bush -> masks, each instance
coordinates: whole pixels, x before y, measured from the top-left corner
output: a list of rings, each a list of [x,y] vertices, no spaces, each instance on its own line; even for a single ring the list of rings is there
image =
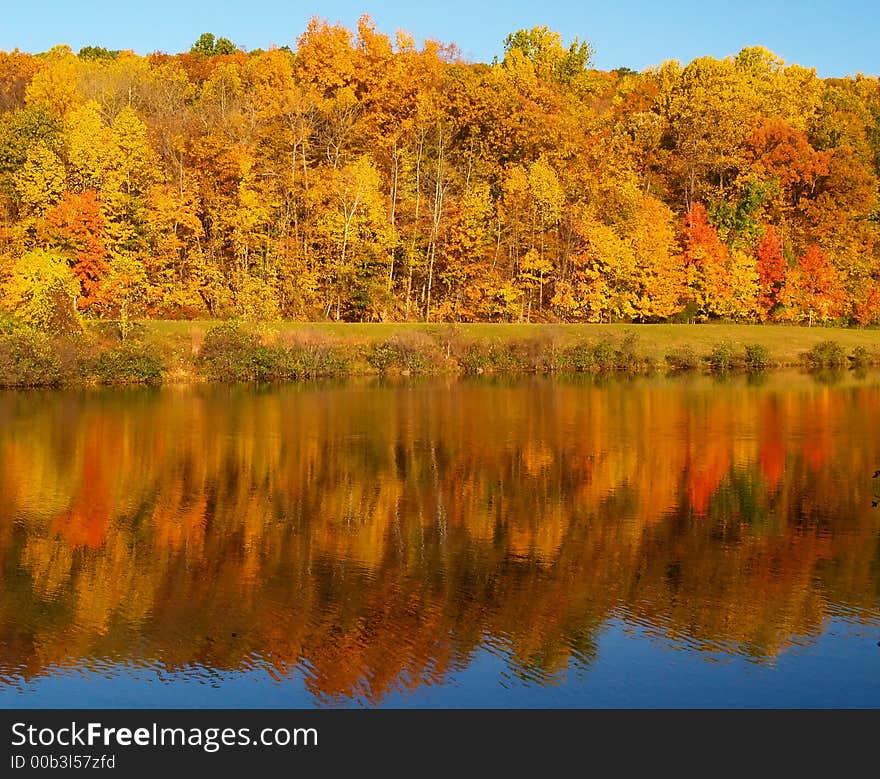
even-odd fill
[[[699,358],[692,348],[686,345],[678,348],[665,355],[665,360],[670,370],[674,372],[680,372],[696,370],[700,364]]]
[[[290,367],[294,375],[301,377],[330,376],[344,373],[348,365],[348,357],[332,340],[319,333],[299,334],[288,342],[288,358]]]
[[[729,372],[737,366],[737,359],[732,345],[728,343],[724,343],[715,346],[709,354],[703,358],[713,373],[722,373]]]
[[[618,342],[607,338],[595,343],[583,341],[575,343],[563,350],[557,359],[557,363],[564,369],[573,370],[577,372],[603,372],[622,371],[632,373],[653,369],[654,365],[653,360],[639,353],[637,347],[638,339],[635,334],[629,333]]]
[[[857,346],[854,350],[852,356],[850,357],[853,367],[858,368],[863,368],[869,366],[880,364],[880,352],[876,351],[869,351],[865,346]]]
[[[96,377],[103,384],[129,384],[136,383],[151,384],[161,382],[164,367],[162,357],[152,348],[140,342],[128,342],[113,349],[103,352],[99,357],[94,369]]]
[[[561,363],[564,368],[578,372],[585,372],[592,371],[596,365],[596,361],[593,346],[588,342],[578,342],[564,349],[561,356]]]
[[[563,362],[563,353],[558,335],[551,333],[530,340],[529,358],[536,370],[543,370],[547,372],[555,372],[560,368]]]
[[[517,342],[494,342],[489,347],[487,357],[488,367],[497,372],[516,372],[528,370],[530,366],[525,341]]]
[[[489,366],[489,355],[487,349],[481,344],[475,342],[463,343],[456,344],[454,356],[462,371],[467,374],[478,374],[483,372]]]
[[[300,375],[289,351],[281,347],[271,347],[263,345],[258,345],[251,349],[246,362],[245,368],[248,381],[267,382],[295,378]]]
[[[367,362],[379,372],[385,372],[390,369],[395,369],[413,374],[428,373],[436,370],[442,365],[445,359],[437,342],[426,334],[421,332],[409,332],[395,335],[385,342],[373,346],[367,354]]]
[[[807,352],[802,355],[803,360],[809,368],[814,369],[829,367],[838,367],[846,364],[846,358],[844,350],[838,342],[830,340],[816,344]]]
[[[46,335],[28,332],[21,332],[10,335],[0,335],[0,386],[36,387],[41,386],[56,386],[62,383],[63,375],[60,361],[51,341]]]
[[[397,361],[397,352],[393,344],[387,341],[371,346],[366,356],[367,363],[380,373],[386,372],[390,368],[396,365]]]
[[[76,332],[65,336],[55,337],[52,341],[52,349],[59,361],[62,378],[66,381],[77,379],[86,380],[94,371],[99,355],[95,341],[83,332]]]
[[[749,344],[745,346],[745,363],[748,370],[754,372],[766,370],[770,364],[769,354],[767,350],[763,345],[757,344]]]
[[[595,367],[600,371],[610,371],[618,369],[617,353],[612,342],[608,339],[603,339],[593,346],[593,359]]]
[[[227,322],[209,330],[199,351],[197,363],[201,369],[209,379],[228,382],[241,381],[249,381],[253,379],[255,365],[251,362],[260,340],[254,335],[244,330],[234,323]]]
[[[652,359],[640,354],[638,348],[638,344],[639,340],[637,334],[629,332],[625,335],[621,341],[619,347],[614,351],[615,369],[618,370],[632,372],[637,372],[645,370],[649,370],[654,367],[654,363]]]

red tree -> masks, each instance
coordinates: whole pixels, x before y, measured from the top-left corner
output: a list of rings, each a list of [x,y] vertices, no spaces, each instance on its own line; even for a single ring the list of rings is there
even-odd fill
[[[86,310],[98,303],[98,292],[100,284],[107,272],[107,253],[103,235],[105,226],[97,193],[88,190],[81,193],[66,192],[61,201],[46,211],[38,226],[38,238],[49,247],[59,250],[68,258],[71,268],[81,283],[83,295],[79,302],[79,307]]]
[[[783,256],[782,243],[773,226],[768,226],[757,248],[757,270],[759,278],[759,290],[758,303],[762,320],[766,320],[778,301],[778,297],[783,285],[787,270],[787,265]]]
[[[795,267],[789,269],[783,289],[780,295],[780,302],[786,306],[789,317],[799,321],[807,319],[811,324],[814,319],[825,321],[833,319],[840,315],[846,302],[846,295],[841,282],[840,274],[820,248],[814,245],[808,248]]]

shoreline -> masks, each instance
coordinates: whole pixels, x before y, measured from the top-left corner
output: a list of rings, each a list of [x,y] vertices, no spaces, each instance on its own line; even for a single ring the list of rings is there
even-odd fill
[[[626,375],[702,373],[719,375],[756,373],[795,368],[809,371],[862,369],[880,365],[880,330],[778,325],[705,324],[607,324],[585,325],[527,324],[378,324],[277,322],[263,323],[150,320],[137,323],[126,340],[122,341],[113,322],[89,322],[82,333],[52,336],[23,329],[0,334],[0,387],[23,388],[142,384],[273,383],[326,377],[567,374]]]

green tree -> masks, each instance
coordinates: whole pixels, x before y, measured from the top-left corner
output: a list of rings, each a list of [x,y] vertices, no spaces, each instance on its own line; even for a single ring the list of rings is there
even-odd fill
[[[197,53],[209,57],[221,55],[228,55],[237,53],[238,49],[232,41],[224,37],[217,38],[211,33],[206,32],[201,35],[191,48],[191,53]]]

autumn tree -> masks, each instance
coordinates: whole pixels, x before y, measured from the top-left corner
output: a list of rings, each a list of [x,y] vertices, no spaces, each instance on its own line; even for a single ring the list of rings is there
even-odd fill
[[[827,322],[836,318],[841,314],[845,303],[845,295],[838,272],[824,252],[818,246],[810,246],[787,273],[784,285],[779,295],[780,302],[784,307],[783,317],[797,321],[806,321],[811,325],[813,321]]]
[[[644,71],[596,69],[591,45],[537,25],[506,37],[503,57],[490,63],[468,62],[453,45],[385,33],[366,15],[352,29],[313,18],[291,46],[247,52],[207,32],[186,52],[172,54],[58,46],[45,53],[0,52],[0,258],[0,282],[10,276],[17,258],[41,250],[64,259],[80,284],[79,306],[91,316],[119,317],[121,291],[135,278],[137,316],[426,320],[549,321],[658,321],[680,315],[748,321],[783,316],[805,321],[825,317],[863,324],[875,321],[880,273],[880,90],[876,77],[823,78],[758,46],[724,59],[702,57],[685,64],[670,61]],[[114,302],[100,302],[115,263]],[[833,271],[818,262],[809,247],[820,247]],[[808,275],[821,274],[811,293]]]
[[[5,303],[24,321],[36,329],[54,333],[69,332],[80,328],[76,302],[80,292],[80,285],[65,259],[56,254],[41,250],[35,250],[23,254],[16,262],[3,291]]]
[[[705,206],[701,203],[693,203],[685,218],[685,240],[684,253],[689,291],[697,308],[704,316],[713,315],[722,315],[728,311],[733,295],[730,270],[730,256],[727,248],[720,239],[714,226],[710,223]]]
[[[782,243],[773,225],[767,227],[757,247],[756,254],[759,292],[757,301],[762,319],[765,320],[772,315],[779,302],[779,296],[785,281],[788,268],[783,253]]]
[[[107,271],[107,252],[104,240],[104,223],[99,199],[92,189],[79,194],[67,191],[59,203],[47,210],[37,225],[37,239],[49,249],[56,251],[65,256],[79,282],[82,293],[78,300],[79,308],[85,310],[96,307],[100,301],[100,288]]]

